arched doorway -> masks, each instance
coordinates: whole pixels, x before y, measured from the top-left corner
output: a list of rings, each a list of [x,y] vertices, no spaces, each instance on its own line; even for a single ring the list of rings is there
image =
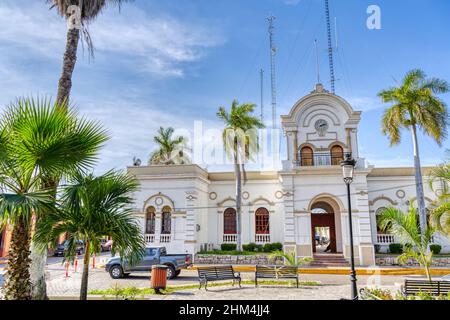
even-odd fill
[[[328,203],[324,201],[317,201],[311,206],[312,246],[313,251],[315,254],[318,250],[318,246],[324,245],[324,250],[320,253],[336,253],[337,251],[336,230],[335,215],[333,207]]]

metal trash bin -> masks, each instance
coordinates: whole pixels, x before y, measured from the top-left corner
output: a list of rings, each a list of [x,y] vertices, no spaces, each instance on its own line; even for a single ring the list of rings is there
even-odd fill
[[[156,293],[159,294],[161,289],[166,289],[167,281],[167,269],[168,267],[164,265],[154,265],[153,267],[152,265],[151,276],[151,288],[155,290]]]

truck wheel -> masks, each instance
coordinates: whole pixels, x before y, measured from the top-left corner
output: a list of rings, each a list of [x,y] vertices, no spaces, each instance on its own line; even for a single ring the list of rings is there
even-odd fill
[[[111,277],[111,278],[115,279],[119,279],[123,277],[123,271],[121,266],[119,265],[115,265],[111,267],[109,272]]]
[[[172,266],[166,266],[168,267],[167,270],[167,279],[174,279],[176,276],[176,271],[174,267]]]
[[[175,273],[175,277],[178,277],[180,275],[181,271],[182,270],[176,270]]]

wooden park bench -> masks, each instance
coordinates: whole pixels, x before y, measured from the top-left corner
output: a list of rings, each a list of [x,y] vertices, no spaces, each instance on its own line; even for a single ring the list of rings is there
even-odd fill
[[[420,293],[427,293],[433,296],[445,295],[449,294],[450,290],[450,281],[438,281],[418,280],[406,279],[405,284],[402,289],[402,291],[405,296],[409,296],[416,295]]]
[[[297,288],[299,287],[298,272],[298,268],[291,266],[265,266],[257,265],[255,273],[255,286],[258,286],[258,279],[295,279],[296,281]]]
[[[202,285],[205,285],[205,290],[207,290],[207,286],[208,282],[218,281],[225,280],[233,280],[233,287],[236,280],[241,288],[241,277],[239,272],[234,272],[232,265],[229,266],[213,266],[197,267],[200,286],[199,289],[201,289]]]

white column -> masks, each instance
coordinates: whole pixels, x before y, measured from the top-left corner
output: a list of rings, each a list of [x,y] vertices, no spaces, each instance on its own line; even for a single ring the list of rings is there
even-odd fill
[[[197,224],[196,217],[196,210],[195,208],[197,204],[197,193],[194,191],[187,191],[185,194],[186,213],[185,236],[185,250],[193,255],[195,254],[196,250],[196,222]],[[204,228],[207,226],[203,226]]]

